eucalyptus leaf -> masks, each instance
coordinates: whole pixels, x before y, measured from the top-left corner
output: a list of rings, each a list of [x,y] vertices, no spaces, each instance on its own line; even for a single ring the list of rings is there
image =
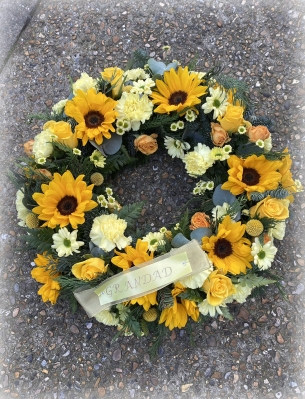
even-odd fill
[[[178,233],[172,240],[171,243],[172,247],[177,248],[178,248],[190,242],[182,233]]]
[[[169,71],[172,68],[176,69],[178,65],[178,62],[174,62],[167,65],[161,61],[156,61],[155,59],[151,58],[150,58],[147,63],[153,74],[159,74],[163,76],[163,75],[165,71]]]
[[[212,199],[215,206],[219,205],[222,206],[225,202],[229,204],[230,205],[236,200],[236,196],[231,193],[231,192],[227,190],[223,190],[221,187],[222,185],[220,184],[215,188]]]
[[[212,230],[209,228],[198,228],[194,230],[190,233],[190,238],[193,239],[194,239],[201,244],[202,242],[202,238],[205,237],[211,237],[212,235]]]
[[[113,133],[110,139],[104,139],[102,145],[102,147],[104,151],[107,155],[112,155],[119,151],[121,147],[122,143],[122,135],[119,135],[115,133]]]
[[[106,156],[106,154],[103,149],[102,145],[98,145],[94,140],[89,140],[90,144],[96,148],[96,149],[100,151],[102,155]]]

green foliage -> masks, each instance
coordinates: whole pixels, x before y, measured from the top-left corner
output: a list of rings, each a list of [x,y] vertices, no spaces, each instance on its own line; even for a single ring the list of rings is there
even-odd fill
[[[137,220],[141,215],[141,213],[144,203],[142,200],[141,202],[137,202],[132,204],[129,204],[124,206],[119,210],[115,210],[114,213],[117,214],[120,219],[124,219],[127,223],[129,229],[133,228],[137,221]]]
[[[20,238],[26,243],[23,250],[27,251],[33,249],[37,250],[37,252],[42,253],[46,251],[50,251],[50,248],[53,243],[52,234],[53,236],[54,232],[51,228],[46,227],[44,228],[34,228],[36,229],[25,228],[25,229],[28,234],[26,235],[22,235]]]
[[[222,305],[221,310],[223,317],[224,317],[230,320],[233,320],[233,317],[229,311],[229,309],[227,307],[223,306]]]
[[[141,328],[145,336],[149,335],[149,330],[148,323],[142,318],[140,322],[141,326]]]
[[[187,288],[186,290],[177,296],[181,298],[182,299],[186,299],[191,301],[200,302],[202,301],[202,296],[200,295],[200,291],[198,290]]]
[[[126,165],[134,163],[138,160],[137,159],[130,156],[124,145],[122,145],[119,151],[113,155],[108,155],[106,159],[105,165],[103,169],[103,173],[112,173],[120,170]]]
[[[173,236],[177,234],[178,233],[182,233],[186,238],[190,238],[190,234],[189,225],[190,221],[189,210],[187,209],[184,213],[182,217],[179,222],[179,229],[175,231],[174,229],[174,232]]]
[[[243,106],[249,107],[253,105],[249,97],[249,90],[248,86],[246,82],[235,78],[231,76],[220,73],[215,76],[214,77],[218,84],[222,86],[226,91],[232,90],[233,104],[235,105],[238,100]]]
[[[153,340],[153,344],[149,347],[148,352],[152,360],[157,356],[158,352],[159,349],[165,337],[168,333],[169,330],[167,328],[163,322],[162,324],[158,324],[154,339]]]
[[[53,117],[50,112],[42,112],[40,113],[34,114],[30,114],[28,117],[28,121],[27,121],[29,124],[33,122],[35,120],[41,120],[46,122],[52,119],[53,119]]]
[[[168,126],[172,123],[179,119],[179,117],[180,117],[178,113],[172,113],[171,115],[163,114],[158,114],[152,118],[153,119],[147,121],[143,124],[141,126],[141,131],[145,131],[147,130],[159,128],[168,125]]]
[[[262,276],[260,276],[254,273],[247,273],[247,274],[239,276],[239,282],[242,284],[247,286],[251,288],[265,286],[270,284],[275,283],[276,280],[268,279]]]
[[[142,334],[141,325],[139,320],[141,320],[142,315],[144,311],[142,306],[136,305],[134,305],[130,307],[131,311],[127,314],[123,324],[122,332],[126,331],[127,332],[132,331],[136,336],[140,337]]]
[[[125,71],[135,68],[141,68],[143,69],[145,65],[146,65],[149,58],[149,57],[145,51],[146,50],[141,49],[137,49],[133,54],[131,58],[128,61],[125,68]]]

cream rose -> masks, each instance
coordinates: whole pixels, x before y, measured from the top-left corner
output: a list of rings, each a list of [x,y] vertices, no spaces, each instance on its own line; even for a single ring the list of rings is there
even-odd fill
[[[152,134],[154,135],[141,135],[134,140],[135,149],[146,155],[149,155],[157,151],[158,147],[158,145],[156,139],[156,135]]]
[[[105,273],[107,270],[107,266],[105,266],[104,260],[103,260],[99,258],[90,258],[82,262],[77,263],[73,265],[71,270],[74,276],[79,279],[84,280],[91,280],[96,278],[98,274]]]
[[[211,122],[211,126],[212,130],[211,134],[211,138],[214,145],[220,147],[224,146],[223,145],[231,140],[226,130],[223,129],[220,124]]]
[[[288,199],[277,199],[269,196],[264,199],[256,204],[256,205],[250,208],[250,216],[253,217],[257,214],[260,218],[267,217],[272,219],[281,220],[286,220],[289,216],[289,212],[288,207],[290,203]]]
[[[240,106],[236,106],[229,104],[228,104],[225,115],[221,118],[219,116],[218,121],[223,129],[228,132],[233,133],[237,132],[239,127],[240,126],[246,123],[243,118],[243,116],[244,109]]]
[[[230,278],[225,276],[218,270],[214,270],[205,281],[203,285],[203,289],[207,296],[207,300],[210,305],[215,306],[222,304],[225,299],[234,294],[236,290]]]
[[[247,130],[247,134],[251,142],[255,142],[260,139],[261,140],[265,140],[269,138],[270,137],[270,133],[267,127],[265,126],[260,125],[258,126],[252,126]]]

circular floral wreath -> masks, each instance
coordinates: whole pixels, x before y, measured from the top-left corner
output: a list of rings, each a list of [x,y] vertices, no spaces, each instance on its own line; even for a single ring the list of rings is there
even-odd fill
[[[183,67],[177,60],[167,64],[148,57],[143,51],[136,51],[124,71],[118,67],[105,68],[96,79],[84,73],[73,83],[70,96],[54,105],[50,113],[31,116],[45,120],[42,131],[24,145],[25,153],[12,177],[18,186],[16,205],[20,226],[25,227],[26,233],[23,237],[27,249],[35,249],[37,253],[31,275],[40,285],[38,292],[44,302],[55,304],[60,296],[68,298],[74,310],[78,305],[74,292],[93,288],[121,273],[137,268],[192,241],[200,245],[200,253],[208,258],[208,266],[203,270],[186,278],[181,278],[141,296],[113,303],[93,316],[106,325],[116,326],[121,333],[143,335],[149,332],[184,327],[190,318],[197,322],[204,316],[221,316],[232,319],[227,304],[236,301],[242,304],[255,288],[278,282],[275,274],[269,271],[277,251],[276,240],[284,240],[285,226],[294,194],[303,190],[300,181],[294,180],[290,170],[292,162],[288,150],[273,151],[271,137],[274,122],[270,118],[255,115],[255,108],[250,99],[247,85],[242,81],[223,74],[221,68],[216,67],[206,72],[195,72],[196,63]],[[186,211],[177,225],[162,227],[159,231],[139,231],[137,224],[143,203],[121,206],[107,180],[111,175],[128,164],[137,163],[157,151],[158,147],[164,147],[172,158],[180,158],[188,174],[198,180],[192,192],[193,212]]]

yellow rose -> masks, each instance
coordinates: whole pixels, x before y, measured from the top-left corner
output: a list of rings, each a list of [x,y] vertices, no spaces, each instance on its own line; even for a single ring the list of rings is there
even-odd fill
[[[122,88],[123,82],[123,77],[124,71],[121,69],[117,67],[108,67],[110,68],[105,68],[103,72],[101,72],[102,78],[106,81],[107,81],[113,86],[112,90],[112,94],[114,98],[117,97],[117,96]]]
[[[79,279],[82,280],[91,280],[96,278],[98,274],[107,272],[107,267],[102,259],[98,258],[90,258],[82,262],[77,263],[73,265],[71,270],[74,276]]]
[[[157,142],[155,138],[156,134],[154,134],[149,136],[147,135],[141,135],[134,140],[134,144],[136,149],[146,155],[149,155],[157,151],[158,147],[158,146]]]
[[[211,134],[211,138],[214,145],[220,147],[224,146],[223,145],[231,140],[226,130],[223,129],[220,124],[211,122],[211,126],[212,130]]]
[[[228,132],[233,133],[237,132],[238,131],[238,127],[244,124],[245,124],[245,122],[243,118],[243,111],[244,111],[243,107],[229,104],[227,106],[225,115],[221,118],[219,116],[218,121],[223,129]]]
[[[198,228],[206,227],[210,227],[209,216],[204,213],[200,212],[197,212],[192,216],[191,221],[190,230],[194,230]]]
[[[235,293],[236,291],[235,287],[232,282],[230,278],[222,274],[219,270],[214,270],[205,281],[202,288],[207,295],[207,300],[209,304],[213,306],[217,306],[221,304],[223,300]]]
[[[76,148],[78,145],[78,140],[75,133],[74,135],[73,133],[70,124],[66,122],[62,121],[56,122],[52,120],[44,124],[43,128],[44,130],[48,130],[58,137],[57,141],[71,148]]]
[[[254,206],[250,208],[250,216],[253,217],[257,214],[260,218],[267,217],[272,219],[281,220],[286,220],[289,216],[289,212],[288,208],[289,204],[289,199],[278,199],[267,196],[266,198],[259,202]]]
[[[252,126],[247,130],[247,134],[251,142],[255,142],[260,139],[263,140],[265,140],[269,138],[270,137],[270,133],[267,127],[265,126],[260,125],[258,126]]]

